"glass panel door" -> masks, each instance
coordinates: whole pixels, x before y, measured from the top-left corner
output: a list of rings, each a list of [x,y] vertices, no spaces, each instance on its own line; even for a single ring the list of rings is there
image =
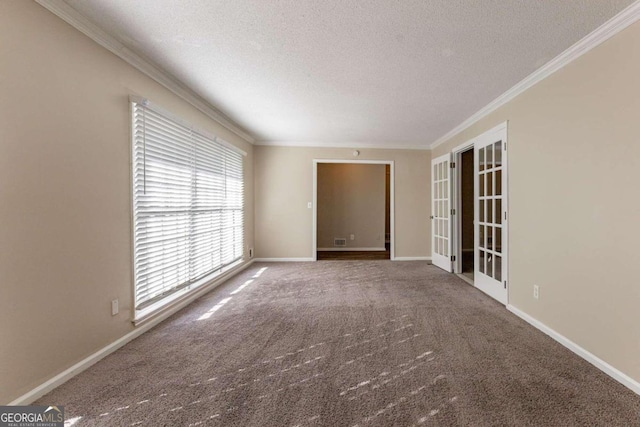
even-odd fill
[[[505,153],[506,127],[497,131],[491,131],[479,137],[475,145],[475,182],[476,188],[475,239],[475,281],[474,285],[502,303],[506,304],[508,299],[506,275],[505,249],[506,237],[506,157]]]
[[[451,209],[450,184],[450,156],[448,154],[432,160],[432,213],[431,217],[432,227],[432,263],[437,266],[447,271],[452,272],[451,251],[451,228],[450,213]]]

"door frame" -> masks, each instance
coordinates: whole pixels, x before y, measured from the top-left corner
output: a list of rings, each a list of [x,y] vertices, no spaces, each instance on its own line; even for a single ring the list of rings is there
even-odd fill
[[[379,165],[381,164],[390,166],[390,243],[390,260],[395,260],[395,180],[394,161],[390,160],[354,160],[332,159],[313,159],[313,194],[312,209],[313,213],[312,220],[312,260],[317,261],[317,197],[318,163],[349,164],[366,164]]]
[[[452,224],[451,237],[452,235],[452,247],[451,251],[455,258],[453,262],[453,272],[456,274],[462,274],[462,222],[461,207],[462,203],[461,184],[461,176],[462,172],[461,165],[461,157],[463,153],[474,149],[474,140],[472,139],[454,148],[451,153],[455,167],[451,178],[452,184],[452,207],[455,211],[455,220]],[[475,209],[475,194],[474,195],[474,211]],[[474,191],[475,192],[475,184]]]

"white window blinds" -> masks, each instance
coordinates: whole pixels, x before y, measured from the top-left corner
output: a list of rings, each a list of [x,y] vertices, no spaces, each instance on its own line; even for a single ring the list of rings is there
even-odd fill
[[[138,311],[178,291],[191,286],[194,282],[208,275],[219,271],[243,257],[244,237],[243,207],[244,197],[243,168],[243,154],[217,138],[208,137],[142,100],[133,100],[132,104],[133,118],[133,187],[134,235],[135,303]]]

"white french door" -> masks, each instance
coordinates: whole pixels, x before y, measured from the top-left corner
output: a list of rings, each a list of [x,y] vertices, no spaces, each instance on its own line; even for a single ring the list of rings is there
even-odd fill
[[[486,133],[477,138],[474,144],[474,205],[475,209],[474,220],[474,286],[506,305],[508,301],[507,276],[507,217],[506,213],[507,205],[507,194],[506,153],[507,131],[505,124]]]
[[[432,160],[431,169],[432,195],[432,213],[431,217],[432,231],[432,263],[437,266],[449,272],[452,272],[451,247],[451,219],[450,214],[451,210],[450,181],[451,176],[450,167],[450,155],[448,154]]]

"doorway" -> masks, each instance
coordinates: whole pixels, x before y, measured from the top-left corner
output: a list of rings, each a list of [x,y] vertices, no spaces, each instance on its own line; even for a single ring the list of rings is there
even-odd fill
[[[315,260],[363,260],[394,259],[394,170],[392,161],[376,161],[314,160],[313,190],[314,194],[313,211],[313,242],[312,255]]]
[[[459,248],[459,268],[456,272],[462,275],[473,283],[474,277],[474,153],[473,146],[458,155],[458,162],[459,166],[458,173],[459,211],[457,230],[459,230],[458,236]]]

